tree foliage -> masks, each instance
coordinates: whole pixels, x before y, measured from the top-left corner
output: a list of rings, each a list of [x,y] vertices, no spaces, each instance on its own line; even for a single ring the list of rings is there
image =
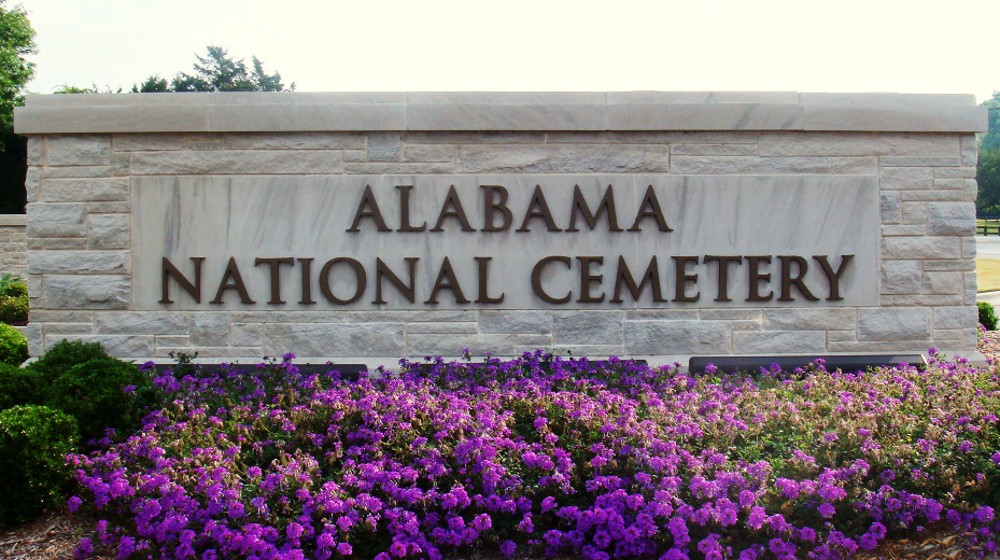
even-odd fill
[[[979,154],[976,177],[978,185],[978,192],[976,204],[978,216],[984,216],[995,217],[1000,216],[1000,148],[990,150],[981,149]]]
[[[981,104],[987,107],[988,111],[988,131],[980,138],[980,149],[986,151],[995,150],[1000,149],[1000,91],[995,91],[992,98]]]
[[[34,74],[34,64],[26,60],[26,56],[35,52],[34,31],[25,13],[20,6],[10,9],[5,8],[5,0],[0,0],[0,124],[5,130],[13,127],[13,106],[22,104],[24,87]]]
[[[25,13],[19,6],[7,9],[5,0],[0,0],[0,213],[23,213],[26,199],[24,187],[26,168],[26,140],[13,133],[13,107],[23,104],[24,87],[34,74],[34,64],[26,60],[26,56],[35,52],[34,31]]]
[[[228,56],[228,52],[222,47],[209,45],[207,49],[207,56],[196,55],[197,61],[194,65],[192,75],[181,71],[170,81],[157,75],[150,76],[141,84],[133,87],[133,92],[149,93],[162,92],[277,92],[294,90],[294,82],[286,89],[278,72],[269,74],[265,71],[261,62],[256,56],[252,56],[252,63],[249,67],[242,59],[236,60]]]

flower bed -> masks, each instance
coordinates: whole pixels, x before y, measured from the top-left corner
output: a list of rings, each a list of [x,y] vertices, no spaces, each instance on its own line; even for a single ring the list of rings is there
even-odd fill
[[[287,358],[244,371],[233,368],[207,375],[184,365],[153,380],[166,406],[148,416],[140,433],[88,455],[71,456],[84,492],[70,500],[71,508],[95,508],[101,517],[93,539],[84,539],[76,551],[81,558],[102,547],[114,549],[119,558],[438,558],[453,551],[494,550],[505,556],[580,555],[586,558],[843,558],[875,547],[889,536],[945,527],[971,535],[969,546],[983,554],[997,550],[1000,523],[993,508],[1000,500],[1000,374],[958,362],[934,362],[923,371],[909,366],[866,373],[828,373],[821,364],[807,371],[765,373],[755,377],[697,378],[617,360],[600,363],[534,353],[509,362],[402,364],[399,376],[345,382],[336,375],[302,375]]]

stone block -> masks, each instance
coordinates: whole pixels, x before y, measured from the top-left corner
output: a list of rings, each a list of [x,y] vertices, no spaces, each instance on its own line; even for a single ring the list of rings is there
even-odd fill
[[[127,177],[116,177],[112,178],[82,179],[44,179],[41,184],[41,200],[49,202],[80,202],[103,201],[123,201],[128,200],[129,183]]]
[[[950,178],[946,179],[934,179],[934,189],[953,190],[959,190],[976,189],[978,185],[976,179],[972,178]]]
[[[74,135],[70,136],[47,136],[46,157],[48,166],[92,166],[111,165],[111,137],[104,135]]]
[[[594,359],[598,359],[608,357],[628,357],[622,345],[558,345],[553,348],[553,353],[557,355],[567,355],[571,357],[586,357]]]
[[[155,151],[162,151],[181,150],[187,148],[189,140],[188,136],[181,134],[174,134],[162,133],[160,134],[116,134],[112,140],[112,147],[114,152]]]
[[[127,249],[129,244],[129,219],[128,214],[91,214],[87,221],[87,235],[88,249]]]
[[[699,311],[695,310],[661,309],[638,309],[626,311],[626,321],[641,320],[683,321],[697,321],[700,317]]]
[[[477,324],[473,322],[414,322],[405,324],[406,334],[474,334],[478,332]]]
[[[934,176],[935,180],[942,179],[976,179],[977,169],[974,167],[962,167],[957,166],[951,167],[934,168]]]
[[[970,236],[962,239],[961,244],[961,258],[966,259],[975,259],[977,252],[977,245],[975,237]]]
[[[450,163],[456,160],[458,152],[458,146],[449,144],[404,144],[402,147],[402,160],[406,162]]]
[[[882,240],[883,245],[882,256],[887,259],[927,259],[958,258],[961,254],[961,244],[959,238],[955,237],[890,237]]]
[[[120,274],[127,273],[129,268],[129,253],[124,251],[30,251],[28,257],[28,271],[32,274],[65,274],[69,273],[86,274]]]
[[[229,345],[230,318],[226,314],[207,312],[196,312],[190,314],[190,335],[192,339],[196,341],[199,346],[216,346],[221,347]]]
[[[624,325],[624,345],[626,353],[634,355],[684,355],[707,354],[723,354],[732,352],[732,344],[730,328],[725,322],[702,323],[683,321],[626,321]]]
[[[961,136],[961,155],[963,164],[969,166],[973,167],[977,165],[978,157],[978,144],[975,135],[971,134]]]
[[[892,295],[885,294],[880,297],[880,304],[889,307],[957,306],[965,304],[965,298],[959,294],[914,294]]]
[[[740,156],[672,156],[671,172],[679,174],[759,174],[832,173],[835,167],[839,168],[846,165],[852,168],[858,164],[856,158],[806,157],[786,157],[782,156],[768,157]],[[875,163],[873,158],[865,163]]]
[[[901,192],[901,198],[904,202],[919,201],[955,201],[957,202],[966,201],[967,197],[965,191],[959,190],[907,190]]]
[[[931,333],[932,313],[931,308],[878,308],[874,309],[858,309],[858,341],[910,341],[928,339]]]
[[[361,356],[384,357],[407,356],[403,323],[372,323],[364,324],[348,323],[332,324],[310,323],[308,324],[269,324],[264,326],[264,343],[262,347],[265,354],[279,356],[287,352],[293,352],[302,357],[356,357]],[[420,335],[435,339],[446,335]]]
[[[21,331],[27,340],[29,355],[33,357],[41,356],[45,352],[44,337],[42,326],[39,324],[28,323]]]
[[[955,167],[961,165],[961,159],[957,156],[885,156],[879,158],[880,165],[887,167]]]
[[[249,150],[247,151],[191,151],[169,152],[133,152],[131,168],[134,175],[185,174],[265,174],[302,174],[311,175],[329,173],[340,173],[345,171],[341,151],[301,151]]]
[[[924,272],[922,284],[922,292],[926,294],[960,294],[964,292],[963,273],[959,271],[941,271],[929,272]]]
[[[883,237],[896,236],[924,236],[927,232],[927,226],[924,224],[917,224],[913,225],[885,225],[881,226],[881,233]]]
[[[154,349],[154,336],[142,336],[126,335],[122,336],[110,335],[45,335],[45,344],[47,349],[60,340],[74,340],[86,343],[99,343],[109,355],[120,358],[147,358],[153,355]]]
[[[762,327],[766,331],[792,331],[800,329],[805,331],[854,330],[856,325],[856,310],[849,308],[831,308],[821,309],[799,308],[788,308],[786,309],[768,309],[763,311]]]
[[[518,357],[525,352],[532,352],[537,349],[551,349],[553,339],[548,335],[535,335],[453,334],[412,334],[406,336],[407,352],[409,356],[434,356],[457,357],[462,355],[466,349],[475,357],[485,356],[488,352],[496,356]]]
[[[263,335],[264,329],[262,324],[258,323],[234,323],[231,324],[230,335],[230,341],[233,346],[244,347],[261,347],[263,344]],[[288,351],[295,352],[298,351],[293,348]]]
[[[130,283],[128,277],[107,275],[50,275],[45,277],[43,287],[44,308],[62,310],[87,309],[127,309],[130,301]]]
[[[923,267],[925,271],[952,271],[956,270],[965,271],[975,271],[975,261],[971,259],[964,259],[962,260],[923,260]]]
[[[361,162],[359,163],[346,163],[344,171],[347,174],[402,174],[406,175],[419,174],[446,174],[454,172],[455,165],[451,162],[429,163],[391,162]]]
[[[733,337],[733,344],[734,352],[738,354],[783,354],[822,353],[826,351],[827,340],[825,331],[814,331],[803,330],[775,332],[771,331],[753,332],[734,332]]]
[[[901,203],[902,215],[902,224],[927,224],[929,213],[927,202],[905,202]]]
[[[810,132],[812,133],[770,133],[761,135],[760,144],[760,154],[768,156],[800,156],[805,155],[822,156],[861,156],[865,155],[888,156],[951,156],[956,153],[957,143],[953,137],[921,134],[863,134]]]
[[[553,344],[617,344],[621,342],[624,313],[620,311],[575,311],[571,312],[558,312],[554,313],[553,332]]]
[[[880,192],[880,212],[882,224],[897,224],[902,220],[901,199],[898,192],[886,191]]]
[[[367,144],[368,160],[374,162],[379,161],[383,162],[398,161],[400,154],[400,134],[391,132],[383,133],[372,132],[367,135]]]
[[[937,307],[933,309],[933,327],[935,330],[942,329],[964,329],[975,328],[978,322],[978,309],[974,306],[956,306],[954,307]]]
[[[759,324],[762,320],[762,311],[749,309],[703,309],[698,311],[700,319],[706,321],[745,321],[754,322]]]
[[[921,292],[921,283],[922,271],[920,261],[904,260],[883,260],[881,268],[881,290],[883,294],[916,294]]]
[[[32,321],[37,321],[40,323],[94,323],[96,314],[94,311],[76,311],[58,310],[34,309],[30,311]],[[40,276],[32,276],[31,279],[39,279],[38,289],[34,293],[40,293],[41,287]]]
[[[154,339],[157,349],[164,348],[171,348],[173,349],[183,347],[191,347],[191,341],[189,336],[165,335],[167,336],[155,336]]]
[[[494,173],[523,172],[552,173],[563,172],[590,173],[665,172],[670,171],[670,156],[667,146],[629,145],[625,144],[611,146],[595,145],[553,144],[535,145],[500,144],[496,145],[464,145],[460,147],[458,172],[490,172]]]
[[[130,334],[157,335],[187,335],[189,331],[187,315],[182,313],[162,312],[128,312],[126,313],[97,313],[96,318],[96,329],[99,334],[125,335]]]
[[[975,204],[968,202],[929,202],[928,207],[928,233],[932,235],[951,235],[970,236],[975,234],[976,216]]]
[[[42,250],[82,250],[87,249],[87,242],[86,238],[27,238],[27,248],[29,251]]]
[[[45,335],[60,335],[58,334],[69,335],[73,334],[80,335],[91,335],[95,333],[95,325],[90,321],[89,323],[41,323]]]
[[[128,213],[131,207],[129,202],[125,201],[126,202],[93,202],[87,204],[87,212],[91,215],[103,213]]]
[[[678,155],[707,156],[758,156],[758,148],[756,144],[746,143],[712,143],[710,144],[674,144],[670,146],[671,154]]]
[[[27,143],[27,162],[29,166],[37,166],[44,165],[44,151],[45,137],[41,136],[29,136]]]
[[[66,203],[52,204],[33,203],[27,206],[27,236],[37,238],[60,237],[82,237],[86,234],[85,213],[85,206],[81,204],[70,204]]]
[[[25,178],[26,200],[29,203],[38,201],[38,194],[41,177],[41,170],[37,167],[32,166],[27,169]]]
[[[882,189],[889,190],[894,190],[933,189],[933,173],[931,168],[925,167],[907,167],[891,168],[885,167],[881,169],[880,178],[880,185]]]
[[[552,313],[547,311],[530,311],[482,310],[479,317],[479,330],[484,334],[551,334],[553,327],[553,320]]]
[[[477,320],[477,315],[475,311],[455,309],[456,310],[423,310],[401,311],[360,311],[334,312],[348,322],[357,323],[404,322],[468,322]]]
[[[106,166],[84,166],[48,167],[42,168],[41,179],[91,178],[109,177],[113,176],[113,170],[111,165]]]
[[[280,134],[260,133],[230,133],[223,136],[226,148],[232,150],[363,150],[366,144],[365,135],[358,133],[336,132],[293,132]]]

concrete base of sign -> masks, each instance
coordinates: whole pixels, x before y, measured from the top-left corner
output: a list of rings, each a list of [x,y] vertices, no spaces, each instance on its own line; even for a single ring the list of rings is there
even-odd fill
[[[32,313],[26,333],[35,356],[62,338],[99,342],[117,357],[166,359],[173,351],[246,361],[293,351],[304,359],[391,365],[400,357],[514,355],[540,348],[563,355],[642,357],[655,364],[695,355],[918,353],[934,347],[971,355],[977,342],[974,220],[976,132],[985,129],[985,111],[969,96],[778,94],[297,94],[32,96],[16,112],[16,131],[29,136],[27,267]],[[604,202],[613,185],[618,229]]]

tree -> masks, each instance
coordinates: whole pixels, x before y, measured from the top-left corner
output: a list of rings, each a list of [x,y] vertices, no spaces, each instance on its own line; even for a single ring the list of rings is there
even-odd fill
[[[294,90],[294,83],[286,90],[283,84],[279,73],[267,74],[264,70],[261,61],[256,57],[252,56],[252,65],[249,69],[243,60],[233,60],[222,47],[209,45],[206,57],[196,55],[197,62],[194,66],[194,74],[179,72],[168,84],[166,79],[156,75],[149,76],[141,85],[133,86],[133,92],[147,93],[160,92],[222,92],[241,91],[276,92]]]
[[[26,56],[35,52],[34,31],[24,11],[19,7],[7,9],[4,0],[0,0],[0,213],[23,213],[26,199],[24,184],[26,169],[26,139],[13,133],[13,107],[23,104],[24,87],[34,74],[34,65],[26,60]]]
[[[1000,148],[991,150],[980,150],[976,177],[978,185],[978,194],[976,203],[977,213],[980,217],[988,216],[993,217],[1000,216]]]
[[[980,150],[993,150],[1000,149],[1000,91],[995,91],[992,98],[981,104],[988,108],[988,130],[980,139]]]

